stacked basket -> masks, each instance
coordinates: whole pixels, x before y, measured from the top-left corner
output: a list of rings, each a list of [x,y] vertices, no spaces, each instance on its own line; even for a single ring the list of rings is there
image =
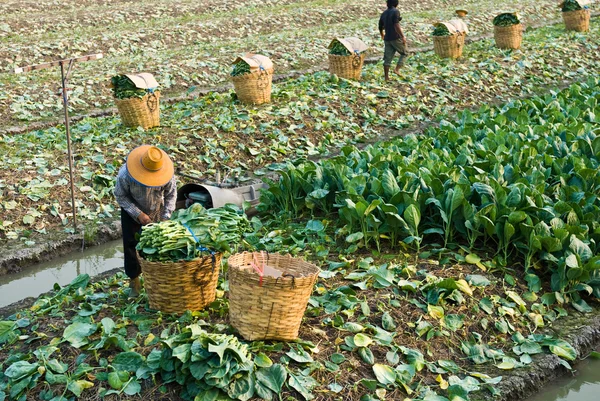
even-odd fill
[[[590,1],[588,0],[568,0],[561,3],[560,6],[562,9],[562,14],[566,30],[572,31],[583,32],[589,31],[591,13],[589,8],[587,8]]]
[[[248,54],[243,57],[239,57],[234,61],[234,65],[241,63],[247,64],[248,72],[241,75],[232,75],[231,79],[233,83],[235,91],[239,100],[244,103],[257,104],[269,103],[271,99],[272,81],[274,69],[271,60],[265,56],[253,54]]]
[[[434,47],[434,51],[439,57],[456,59],[462,56],[465,42],[465,38],[468,32],[466,24],[461,20],[452,20],[448,22],[441,22],[433,25],[436,29],[441,28],[446,28],[449,34],[442,36],[433,36]]]
[[[215,300],[218,280],[222,257],[221,253],[216,253],[192,260],[175,262],[150,262],[138,256],[143,275],[150,308],[164,312],[181,314],[188,310],[196,311],[204,308]]]
[[[287,255],[244,252],[230,256],[228,263],[229,267],[229,303],[230,323],[247,340],[293,340],[297,338],[301,322],[316,280],[320,270],[317,266],[296,258]]]
[[[494,27],[494,37],[497,47],[501,49],[519,49],[521,45],[523,36],[523,27],[518,17],[517,13],[501,13],[495,17],[493,21]]]
[[[124,125],[128,127],[141,127],[144,129],[152,128],[160,125],[160,109],[159,105],[160,93],[157,89],[158,84],[152,75],[148,73],[142,73],[140,74],[129,74],[123,75],[131,81],[140,92],[145,93],[141,96],[122,98],[115,97],[115,102]]]
[[[357,38],[336,38],[329,44],[329,71],[339,77],[347,79],[359,80],[364,62],[365,56],[365,52],[368,48],[364,42]]]

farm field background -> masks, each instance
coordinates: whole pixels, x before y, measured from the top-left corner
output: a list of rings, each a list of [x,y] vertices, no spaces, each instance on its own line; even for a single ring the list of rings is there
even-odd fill
[[[105,60],[78,65],[73,72],[71,101],[75,114],[114,105],[107,82],[114,74],[146,71],[155,74],[165,94],[173,96],[198,87],[210,87],[227,82],[230,64],[237,55],[252,51],[270,56],[275,61],[276,73],[304,69],[326,61],[327,46],[333,37],[357,36],[373,47],[373,55],[381,52],[376,20],[384,7],[384,2],[372,0],[347,2],[339,0],[295,1],[269,1],[253,0],[237,3],[225,3],[212,0],[192,1],[135,2],[129,1],[92,1],[40,2],[9,0],[0,4],[0,119],[4,127],[26,124],[31,121],[54,119],[61,108],[60,99],[56,96],[59,80],[55,71],[45,71],[19,76],[11,74],[15,67],[71,56],[101,51],[105,54]],[[431,23],[452,18],[456,8],[467,8],[471,14],[467,20],[472,36],[489,33],[491,18],[498,12],[516,5],[512,1],[437,1],[425,0],[415,2],[401,1],[399,6],[410,47],[414,49],[430,43]],[[554,0],[519,0],[517,7],[526,25],[543,23],[561,18]]]

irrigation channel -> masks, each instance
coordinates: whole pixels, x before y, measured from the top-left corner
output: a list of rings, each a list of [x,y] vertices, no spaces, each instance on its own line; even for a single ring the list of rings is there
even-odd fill
[[[33,266],[18,273],[0,276],[0,308],[21,300],[27,297],[36,297],[51,290],[56,282],[61,285],[69,284],[78,274],[86,273],[93,276],[104,272],[122,267],[123,263],[123,257],[121,241],[113,241],[108,243]],[[554,382],[539,393],[524,401],[593,401],[600,400],[600,360],[593,360],[589,358],[576,365],[577,373],[573,376],[567,376]]]

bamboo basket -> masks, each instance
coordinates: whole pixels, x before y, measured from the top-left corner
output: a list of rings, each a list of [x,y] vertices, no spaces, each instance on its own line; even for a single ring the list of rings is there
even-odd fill
[[[345,56],[329,54],[329,72],[345,79],[350,79],[359,80],[364,62],[365,56],[364,52],[360,54],[356,53],[352,55]]]
[[[494,37],[497,47],[501,49],[519,49],[521,45],[523,36],[523,28],[522,24],[518,24],[510,26],[494,26]]]
[[[465,33],[458,33],[453,35],[445,36],[433,36],[434,48],[435,53],[440,57],[445,58],[450,58],[454,59],[458,58],[462,56],[465,40]]]
[[[562,12],[562,14],[565,25],[566,30],[570,31],[585,32],[589,31],[591,13],[589,9],[583,9],[579,10]]]
[[[220,253],[188,261],[172,262],[148,262],[138,255],[144,279],[144,284],[148,298],[150,308],[164,312],[181,314],[188,310],[196,311],[202,309],[215,300],[216,294],[216,289],[222,257]]]
[[[155,92],[146,94],[143,98],[115,99],[116,105],[124,125],[130,127],[136,127],[140,126],[144,129],[156,127],[160,125],[160,109],[159,104],[160,92],[156,90]]]
[[[315,265],[289,255],[271,254],[264,254],[246,252],[233,255],[229,258],[229,305],[230,323],[247,341],[260,340],[278,340],[289,341],[297,338],[302,319],[319,272],[319,268]],[[277,279],[269,276],[261,276],[250,266],[255,256],[260,263],[266,262],[269,266],[281,271],[283,275]]]
[[[271,99],[273,69],[261,69],[254,72],[238,76],[231,77],[234,87],[234,88],[239,100],[244,103],[257,104],[269,103]]]

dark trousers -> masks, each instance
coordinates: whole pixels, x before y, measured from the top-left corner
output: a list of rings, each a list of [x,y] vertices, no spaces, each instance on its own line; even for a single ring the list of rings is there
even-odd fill
[[[136,221],[123,209],[121,209],[121,220],[124,254],[124,266],[126,275],[132,279],[138,277],[141,273],[141,268],[136,253],[136,246],[138,242],[135,237],[136,233],[140,232],[142,226]]]

